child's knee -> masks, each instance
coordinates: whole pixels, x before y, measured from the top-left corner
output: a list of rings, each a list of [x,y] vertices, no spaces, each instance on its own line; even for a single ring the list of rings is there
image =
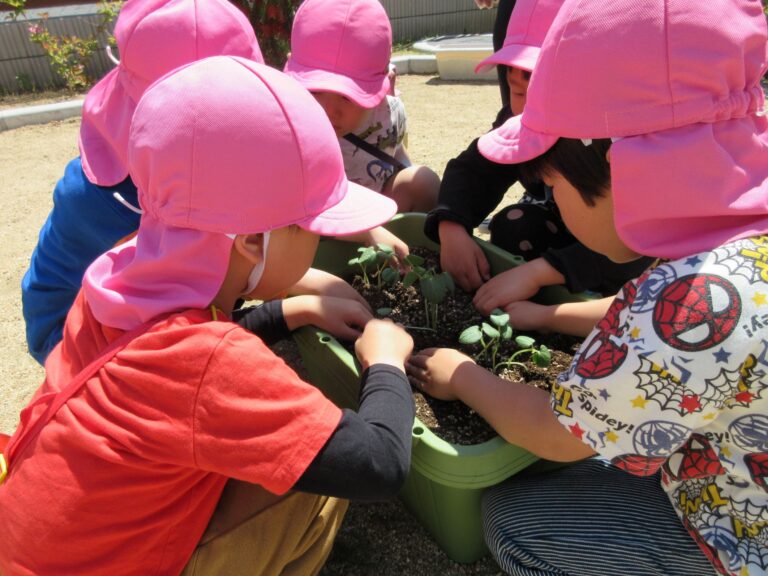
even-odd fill
[[[391,195],[398,204],[400,212],[427,212],[436,206],[440,183],[440,177],[428,167],[420,165],[415,165],[403,169],[392,178]]]

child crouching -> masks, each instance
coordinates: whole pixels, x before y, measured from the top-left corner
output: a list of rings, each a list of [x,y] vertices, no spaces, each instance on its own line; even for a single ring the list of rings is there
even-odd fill
[[[338,498],[374,499],[395,495],[408,470],[413,405],[402,365],[413,344],[409,336],[389,322],[370,321],[355,347],[364,371],[360,412],[342,411],[302,380],[266,347],[269,340],[332,311],[301,306],[301,299],[270,303],[249,319],[255,335],[229,320],[226,314],[241,295],[268,301],[297,282],[309,269],[320,234],[345,235],[376,227],[395,213],[395,202],[347,181],[334,132],[314,99],[284,74],[243,58],[220,56],[190,64],[164,77],[145,92],[133,117],[128,150],[129,169],[144,212],[136,238],[102,255],[89,267],[65,326],[62,344],[53,350],[46,365],[46,380],[22,414],[21,423],[4,452],[10,468],[0,491],[0,571],[4,574],[315,574],[325,561],[347,504]]]

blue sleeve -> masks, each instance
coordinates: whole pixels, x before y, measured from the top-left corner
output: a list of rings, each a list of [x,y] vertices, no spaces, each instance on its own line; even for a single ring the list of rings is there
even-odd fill
[[[138,206],[136,187],[129,178],[114,187],[100,187],[89,182],[83,172],[79,156],[68,164],[53,193],[53,207],[39,234],[38,242],[31,257],[30,265],[22,280],[22,305],[30,354],[41,364],[55,345],[60,341],[66,316],[81,286],[83,274],[95,258],[111,248],[120,240],[138,228],[140,216],[116,200],[112,193],[119,192],[125,200],[134,206]]]

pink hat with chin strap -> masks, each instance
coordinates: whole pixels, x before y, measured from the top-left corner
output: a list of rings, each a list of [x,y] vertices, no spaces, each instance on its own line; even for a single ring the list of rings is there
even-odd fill
[[[87,95],[83,107],[79,144],[83,170],[92,183],[103,186],[116,185],[128,176],[126,153],[130,122],[137,103],[145,89],[158,78],[184,64],[213,55],[233,55],[263,62],[263,58],[252,27],[245,16],[227,0],[127,0],[121,10],[115,26],[115,35],[120,55],[120,63],[92,88]]]
[[[622,240],[639,254],[678,259],[734,240],[768,232],[768,123],[763,113],[764,95],[759,82],[766,68],[766,23],[761,4],[753,0],[613,0],[566,0],[545,41],[529,87],[525,112],[480,138],[479,149],[484,156],[497,163],[519,163],[541,155],[561,137],[584,139],[613,138],[610,160],[615,225]]]
[[[502,48],[480,62],[475,69],[476,73],[483,72],[496,65],[502,65],[519,68],[530,72],[534,69],[543,42],[548,31],[564,0],[517,0],[508,23],[506,34]]]
[[[131,126],[128,154],[129,169],[139,191],[139,201],[144,211],[136,239],[100,256],[86,271],[83,288],[94,315],[103,324],[127,330],[164,312],[206,307],[219,291],[228,267],[233,235],[259,233],[294,225],[321,235],[345,235],[367,230],[388,221],[397,210],[393,200],[346,180],[338,138],[318,102],[293,79],[265,65],[237,57],[221,56],[208,58],[178,69],[148,88],[138,105]]]
[[[390,82],[388,77],[392,43],[392,34],[389,19],[379,0],[304,0],[295,15],[291,35],[291,54],[283,70],[302,84],[308,91],[325,91],[341,94],[364,108],[373,108],[383,100],[390,88]]]

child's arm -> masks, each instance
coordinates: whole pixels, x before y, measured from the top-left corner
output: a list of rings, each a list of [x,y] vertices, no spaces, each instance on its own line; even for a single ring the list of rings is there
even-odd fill
[[[580,302],[573,302],[550,305],[543,305],[528,301],[520,301],[514,302],[504,307],[510,318],[510,325],[519,330],[534,330],[544,332],[554,332],[582,337],[586,337],[592,330],[597,322],[605,315],[614,299],[614,295],[602,299]]]
[[[524,448],[545,459],[557,461],[574,461],[594,455],[594,451],[571,434],[559,423],[550,406],[549,393],[541,389],[522,383],[503,380],[476,364],[468,357],[453,349],[443,348],[423,350],[410,357],[407,368],[410,381],[419,389],[437,398],[447,400],[456,399],[460,400],[476,411],[507,441]]]
[[[324,296],[304,295],[283,299],[282,308],[286,325],[290,331],[306,325],[313,325],[339,338],[347,340],[355,340],[361,335],[365,324],[374,317],[369,308],[352,299]]]
[[[288,291],[289,296],[307,295],[328,296],[338,298],[344,298],[356,301],[364,306],[370,311],[370,306],[360,294],[348,283],[342,279],[330,273],[314,268],[310,268],[304,276],[293,286]]]
[[[507,190],[518,180],[518,168],[513,165],[503,165],[492,162],[481,155],[475,139],[463,152],[448,162],[440,184],[437,207],[428,213],[425,223],[424,232],[431,239],[442,244],[441,255],[441,267],[452,275],[460,287],[466,291],[473,291],[481,285],[489,269],[485,256],[479,249],[475,250],[469,243],[473,229],[498,206]]]
[[[344,409],[340,423],[327,442],[294,486],[297,490],[359,500],[380,500],[396,496],[409,471],[411,451],[411,430],[415,413],[411,391],[404,372],[405,358],[411,353],[413,341],[406,332],[389,321],[373,320],[366,327],[364,334],[356,343],[356,352],[364,370],[361,382],[361,401],[358,413]]]
[[[538,258],[510,269],[495,276],[479,288],[472,302],[481,313],[488,315],[494,308],[503,308],[514,302],[527,300],[536,294],[542,286],[564,284],[564,277],[543,258]]]
[[[291,331],[305,325],[314,325],[339,338],[353,340],[359,337],[365,324],[373,317],[370,309],[355,300],[325,296],[303,295],[267,302],[258,306],[243,308],[234,312],[233,317],[236,322],[251,332],[257,335],[268,345],[287,337]]]

